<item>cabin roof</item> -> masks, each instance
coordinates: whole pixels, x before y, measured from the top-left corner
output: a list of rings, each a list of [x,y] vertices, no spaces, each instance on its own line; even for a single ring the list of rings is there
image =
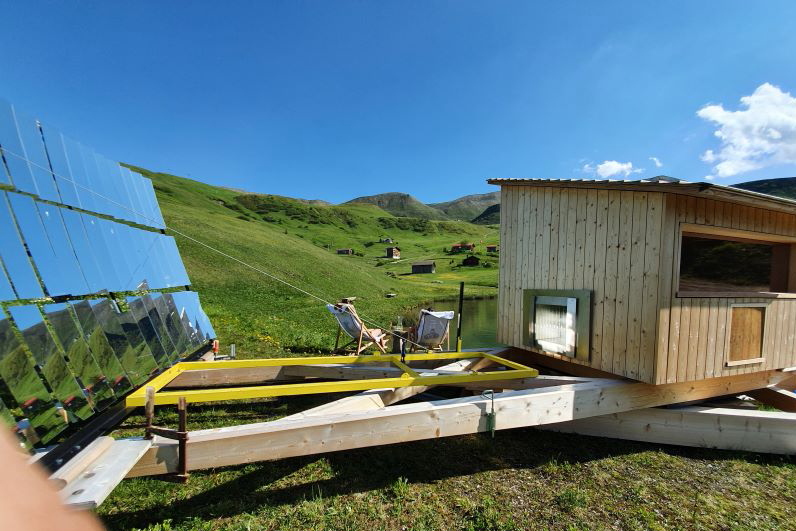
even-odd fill
[[[414,262],[410,265],[415,266],[424,266],[435,265],[435,261],[431,260],[427,260],[425,261],[420,261]]]
[[[643,191],[652,191],[709,198],[774,210],[792,213],[796,212],[796,200],[779,197],[728,186],[705,182],[693,182],[666,176],[658,176],[647,179],[629,180],[566,179],[540,179],[496,178],[486,180],[490,184],[504,186],[524,186],[593,189]]]

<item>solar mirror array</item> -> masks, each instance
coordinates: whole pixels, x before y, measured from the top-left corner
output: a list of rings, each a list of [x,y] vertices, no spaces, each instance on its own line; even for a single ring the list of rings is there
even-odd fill
[[[14,428],[24,444],[37,447],[53,441],[67,428],[103,410],[160,371],[203,347],[216,336],[195,292],[189,290],[189,280],[173,237],[165,235],[165,226],[150,180],[108,159],[0,100],[0,266],[0,417]]]

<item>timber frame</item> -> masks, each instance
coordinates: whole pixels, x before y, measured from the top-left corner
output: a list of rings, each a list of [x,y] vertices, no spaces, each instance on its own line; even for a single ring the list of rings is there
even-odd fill
[[[406,355],[403,362],[399,356],[334,356],[293,359],[211,361],[183,363],[153,379],[141,394],[130,395],[129,407],[147,402],[148,438],[98,439],[50,477],[60,488],[64,502],[76,508],[96,508],[124,477],[156,476],[168,480],[188,478],[189,471],[413,441],[523,427],[677,445],[785,454],[796,454],[796,395],[782,389],[796,387],[796,372],[775,370],[707,379],[701,381],[654,385],[589,371],[569,376],[539,374],[548,358],[517,349]],[[182,422],[176,437],[171,430],[151,427],[154,406],[211,400],[333,392],[343,389],[364,391],[275,421],[188,431],[189,417]],[[694,405],[671,408],[675,405],[746,393],[780,409],[783,413]],[[455,386],[465,395],[460,398],[399,403],[423,393],[433,386]]]

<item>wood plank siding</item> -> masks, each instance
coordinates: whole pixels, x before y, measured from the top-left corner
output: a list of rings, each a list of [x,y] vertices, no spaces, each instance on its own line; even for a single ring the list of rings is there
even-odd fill
[[[551,357],[649,383],[673,383],[744,374],[796,366],[796,298],[765,296],[711,296],[677,293],[682,227],[745,231],[796,239],[796,215],[759,204],[742,204],[706,197],[663,191],[659,188],[623,190],[596,186],[560,187],[552,182],[548,185],[509,184],[501,187],[502,206],[498,341],[522,349],[532,348],[524,344],[523,290],[587,289],[591,291],[591,334],[588,360],[578,360],[564,355],[544,353]],[[737,305],[763,305],[762,358],[753,363],[729,364],[733,310]],[[795,278],[792,264],[788,283],[792,292]],[[735,313],[738,323],[741,315],[757,315],[752,310]]]

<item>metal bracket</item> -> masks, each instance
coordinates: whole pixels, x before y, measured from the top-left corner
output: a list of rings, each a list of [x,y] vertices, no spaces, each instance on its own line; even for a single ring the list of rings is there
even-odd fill
[[[155,426],[154,425],[155,388],[150,386],[146,388],[145,417],[146,415],[145,439],[152,439],[154,435],[173,440],[178,441],[178,457],[177,472],[170,474],[157,477],[165,481],[180,483],[186,483],[189,476],[187,469],[187,444],[189,437],[187,429],[187,403],[184,397],[179,398],[177,407],[178,411],[179,425],[177,430]]]
[[[486,413],[487,424],[487,428],[491,433],[492,438],[496,437],[495,436],[496,420],[496,416],[494,404],[494,391],[490,389],[482,392],[481,397],[491,400],[491,410]]]

